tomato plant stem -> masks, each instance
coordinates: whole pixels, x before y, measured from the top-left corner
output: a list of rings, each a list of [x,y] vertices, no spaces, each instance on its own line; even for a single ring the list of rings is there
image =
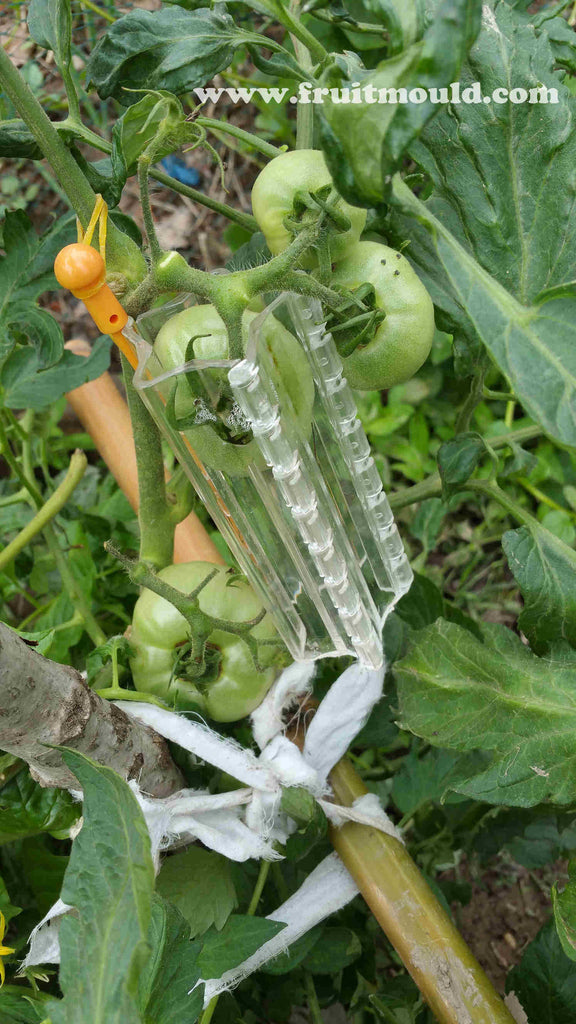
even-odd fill
[[[160,434],[158,429],[132,383],[132,370],[123,356],[122,361],[128,403],[133,430],[138,474],[140,541],[140,558],[153,564],[159,570],[170,564],[173,558],[174,534],[175,525],[171,516],[166,494],[165,474]]]
[[[323,1024],[323,1019],[312,975],[309,971],[305,971],[305,978],[307,997],[307,1001],[311,1024]]]
[[[260,868],[258,877],[252,896],[247,912],[247,916],[255,916],[261,896],[270,870],[271,862],[262,860],[260,863]]]
[[[11,542],[0,553],[0,572],[4,572],[19,553],[54,517],[66,503],[84,474],[87,466],[86,456],[80,452],[75,452],[71,459],[69,468],[64,479],[53,493],[30,521]]]
[[[433,473],[426,479],[410,487],[389,495],[389,500],[391,508],[401,508],[427,499],[427,498],[440,496],[442,492],[441,479],[439,473]],[[529,426],[501,435],[490,438],[490,444],[493,449],[498,449],[504,447],[513,442],[519,444],[543,435],[539,426]]]
[[[20,115],[33,135],[65,191],[69,201],[84,226],[88,223],[94,207],[95,194],[50,120],[2,46],[0,46],[0,82]]]

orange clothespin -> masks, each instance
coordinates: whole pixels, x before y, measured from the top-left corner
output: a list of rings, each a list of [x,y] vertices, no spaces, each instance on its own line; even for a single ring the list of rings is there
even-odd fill
[[[73,295],[84,302],[96,325],[102,333],[108,334],[126,357],[134,369],[137,365],[137,358],[132,343],[124,336],[123,331],[129,319],[128,315],[105,281],[106,270],[105,257],[107,219],[107,207],[102,197],[98,194],[90,222],[84,234],[78,221],[78,242],[66,246],[58,253],[54,265],[54,272],[59,284],[71,291]],[[90,245],[95,228],[99,222],[99,231],[100,253]]]

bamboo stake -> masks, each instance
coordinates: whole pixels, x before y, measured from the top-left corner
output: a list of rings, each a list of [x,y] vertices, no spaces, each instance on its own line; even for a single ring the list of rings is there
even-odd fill
[[[92,437],[101,456],[134,510],[138,510],[138,481],[135,448],[128,406],[117,389],[109,373],[105,373],[100,377],[69,392],[67,398],[87,433]],[[176,526],[174,542],[174,561],[178,563],[198,560],[222,564],[224,560],[195,513],[191,511],[185,519]],[[90,346],[83,340],[72,340],[65,346],[78,355],[87,356],[90,352]]]
[[[333,845],[357,883],[363,896],[440,1024],[515,1024],[514,1019],[433,893],[403,844],[394,837],[364,825],[347,823],[339,828],[331,828],[330,837]],[[333,768],[330,779],[337,803],[348,806],[369,791],[348,760],[344,759]]]

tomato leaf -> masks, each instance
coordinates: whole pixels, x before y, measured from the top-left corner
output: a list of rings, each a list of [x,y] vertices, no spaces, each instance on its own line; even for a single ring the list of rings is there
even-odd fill
[[[552,896],[555,920],[559,938],[565,954],[572,960],[576,960],[576,861],[572,860],[569,865],[569,880],[563,891],[559,891],[556,883],[552,890]]]
[[[42,159],[42,152],[34,137],[21,119],[0,120],[0,158],[6,157],[18,159]]]
[[[524,598],[524,607],[519,619],[519,626],[529,639],[534,650],[538,653],[544,652],[549,644],[557,640],[566,640],[576,647],[576,552],[542,525],[534,521],[518,530],[506,532],[501,540],[509,565]]]
[[[24,769],[0,789],[0,844],[45,832],[64,831],[71,827],[79,817],[80,811],[79,805],[73,801],[69,793],[63,790],[42,787],[34,781],[28,771]]]
[[[237,904],[237,899],[230,862],[220,854],[195,846],[186,851],[167,858],[163,865],[157,880],[157,889],[162,896],[178,908],[190,925],[192,938],[204,933],[213,925],[218,929],[222,928]]]
[[[202,1011],[204,986],[195,987],[201,976],[198,960],[202,944],[190,941],[190,926],[176,908],[155,895],[152,902],[152,913],[148,937],[148,942],[152,952],[151,958],[139,980],[141,1004],[146,1024],[194,1024]]]
[[[87,76],[102,98],[113,96],[127,107],[139,100],[138,90],[163,89],[178,95],[203,85],[230,64],[236,49],[244,40],[245,33],[238,28],[230,15],[219,4],[217,10],[203,9],[192,11],[174,7],[151,11],[136,9],[114,22],[93,50],[87,65]]]
[[[45,1020],[46,1016],[46,998],[40,993],[21,985],[4,985],[0,990],[0,1018],[3,1024],[36,1024]]]
[[[83,827],[73,844],[61,897],[77,911],[64,917],[60,930],[61,965],[59,979],[64,996],[63,1001],[49,1004],[48,1014],[53,1024],[76,1024],[80,1019],[95,1024],[143,1024],[137,1001],[138,976],[148,957],[147,935],[150,923],[154,875],[148,830],[141,810],[127,783],[111,769],[98,765],[75,751],[65,750],[62,757],[77,777],[84,792]]]
[[[227,970],[232,970],[255,953],[258,949],[286,927],[284,922],[272,921],[262,918],[239,915],[232,915],[220,931],[213,927],[205,934],[199,959],[201,974],[205,979],[220,978]]]
[[[439,325],[458,335],[472,350],[479,338],[529,415],[552,436],[569,445],[576,445],[576,206],[573,201],[576,134],[572,129],[576,114],[576,100],[561,83],[549,35],[501,1],[486,9],[482,28],[461,77],[462,90],[479,81],[483,96],[491,96],[496,85],[513,81],[515,88],[554,90],[545,102],[469,103],[442,109],[411,148],[411,153],[432,181],[435,190],[425,202],[417,201],[407,187],[395,179],[393,191],[399,212],[393,213],[390,226],[394,240],[411,237],[410,254],[440,313]]]
[[[395,667],[401,713],[400,725],[436,746],[469,753],[454,770],[449,788],[475,799],[491,803],[528,807],[545,800],[560,804],[573,802],[576,782],[576,653],[566,646],[559,646],[544,659],[533,654],[512,631],[494,624],[482,623],[483,643],[458,625],[440,619],[412,636],[408,653]]]
[[[52,51],[57,65],[59,69],[68,68],[71,58],[71,36],[72,24],[70,0],[31,0],[28,13],[28,27],[32,37],[38,45]]]
[[[317,943],[303,961],[303,968],[314,974],[330,975],[342,970],[358,959],[362,952],[362,948],[359,938],[351,929],[344,927],[325,927],[322,934],[322,941]]]
[[[461,490],[473,473],[488,450],[486,443],[480,434],[472,432],[457,435],[457,436],[442,445],[438,453],[438,464],[441,478],[444,498],[447,498]]]
[[[516,994],[529,1020],[541,1024],[573,1024],[576,995],[576,974],[573,963],[564,953],[553,923],[549,922],[541,930],[524,952],[521,963],[510,971],[506,980],[507,990]]]
[[[363,102],[350,104],[332,103],[328,97],[318,109],[322,143],[328,165],[340,192],[349,202],[370,207],[382,203],[386,195],[388,176],[398,167],[407,148],[440,108],[426,97],[425,89],[445,87],[458,80],[460,69],[467,52],[480,28],[481,3],[477,0],[444,0],[437,7],[430,25],[422,40],[383,62],[373,71],[363,73],[355,67],[349,80],[333,65],[328,71],[322,84],[338,88],[351,88],[353,79],[365,88],[371,87],[376,98],[380,90],[419,88],[423,93],[425,102],[407,103],[390,102],[383,104],[364,95]]]
[[[31,408],[37,410],[43,409],[55,402],[66,392],[100,376],[107,370],[110,362],[111,342],[109,338],[101,336],[94,345],[88,357],[77,355],[66,349],[57,363],[44,370],[34,350],[27,348],[16,349],[7,360],[2,370],[1,381],[5,389],[4,402],[10,408]]]

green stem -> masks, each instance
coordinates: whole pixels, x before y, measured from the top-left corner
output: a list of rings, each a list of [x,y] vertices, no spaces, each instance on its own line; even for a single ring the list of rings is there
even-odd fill
[[[311,1024],[323,1024],[323,1019],[316,991],[312,974],[306,970],[305,975],[307,997],[307,1001]]]
[[[277,18],[288,30],[290,34],[302,43],[314,58],[319,62],[323,61],[328,55],[324,47],[290,10],[279,3],[274,5],[274,13]]]
[[[70,569],[67,559],[60,546],[57,534],[52,523],[50,521],[44,528],[44,534],[49,549],[54,559],[63,584],[74,607],[76,612],[83,622],[87,633],[95,646],[100,646],[106,642],[107,637],[95,619],[85,595]]]
[[[428,498],[440,496],[442,492],[441,479],[439,473],[433,473],[425,480],[388,496],[391,508],[395,509],[405,507]],[[513,442],[520,444],[527,441],[542,436],[542,429],[537,426],[530,426],[505,434],[496,436],[490,439],[490,444],[493,449],[499,449]]]
[[[110,23],[114,23],[116,19],[108,12],[99,7],[90,0],[80,0],[81,6],[91,11]]]
[[[492,390],[485,386],[484,386],[482,391],[483,397],[492,400],[509,401],[514,400],[515,396],[511,393],[502,391]]]
[[[261,896],[270,871],[271,861],[261,861],[259,873],[258,877],[247,912],[247,916],[255,916]]]
[[[87,466],[87,461],[84,454],[78,451],[73,454],[68,471],[63,481],[30,521],[20,532],[0,553],[0,572],[4,571],[19,553],[54,517],[66,503],[84,474]]]
[[[313,147],[314,133],[314,105],[310,103],[306,104],[298,103],[297,108],[296,133],[296,150],[309,149]],[[306,71],[312,72],[313,64],[308,46],[304,44],[292,32],[292,41],[297,59],[302,68]],[[290,4],[290,14],[297,19],[300,7],[300,0],[293,0]]]
[[[456,434],[464,433],[468,430],[473,413],[483,396],[484,380],[487,369],[483,369],[473,377],[470,388],[470,392],[460,411],[456,421],[455,430]]]
[[[252,215],[236,210],[228,205],[210,197],[198,190],[179,182],[164,172],[156,169],[152,169],[149,176],[157,182],[194,201],[216,213],[221,214],[229,220],[243,227],[253,233],[259,230],[258,224]]]
[[[215,995],[206,1008],[203,1013],[199,1021],[199,1024],[210,1024],[218,1003],[218,995]]]
[[[279,148],[274,146],[255,135],[233,124],[206,117],[198,117],[195,123],[217,134],[226,134],[234,137],[250,146],[253,149],[272,159],[279,155],[283,151]]]
[[[340,293],[324,285],[309,274],[305,272],[295,270],[287,273],[284,286],[285,290],[295,291],[298,294],[306,295],[320,300],[328,309],[339,311],[346,301]]]
[[[95,194],[50,120],[2,46],[0,46],[0,83],[34,137],[64,189],[70,203],[85,227],[88,223],[94,207]]]
[[[184,184],[157,168],[151,168],[149,174],[151,178],[166,187],[221,215],[254,233],[259,230],[257,222],[252,215],[237,210],[213,198],[198,190]],[[86,126],[68,120],[57,123],[56,127],[59,131],[68,128],[72,129],[87,143],[101,152],[110,155],[112,148],[111,144]],[[214,123],[220,125],[220,131],[228,130],[230,126],[222,126],[219,121]],[[237,134],[243,130],[236,128],[228,134]],[[274,156],[278,155],[278,149],[271,147]],[[243,132],[242,137],[250,133]],[[201,119],[208,122],[212,119]]]
[[[132,370],[123,356],[122,362],[128,403],[133,429],[137,463],[139,494],[140,558],[153,564],[157,569],[161,569],[173,562],[174,528],[166,495],[165,476],[160,433],[132,383]]]
[[[70,72],[70,68],[64,64],[58,67],[63,81],[66,93],[68,105],[68,115],[72,122],[76,123],[81,122],[81,115],[79,102],[76,87]]]
[[[119,686],[113,686],[97,690],[94,692],[100,697],[109,700],[123,700],[150,703],[165,710],[167,709],[167,705],[154,695],[143,692],[125,689]]]
[[[138,178],[140,199],[145,230],[149,245],[153,263],[156,264],[161,257],[162,250],[158,240],[151,207],[149,183],[150,159],[143,154],[138,161]]]
[[[514,519],[522,525],[532,527],[540,525],[533,515],[527,512],[515,501],[500,488],[496,482],[480,479],[468,481],[466,485],[466,489],[482,494],[497,501],[503,509],[509,513]]]

